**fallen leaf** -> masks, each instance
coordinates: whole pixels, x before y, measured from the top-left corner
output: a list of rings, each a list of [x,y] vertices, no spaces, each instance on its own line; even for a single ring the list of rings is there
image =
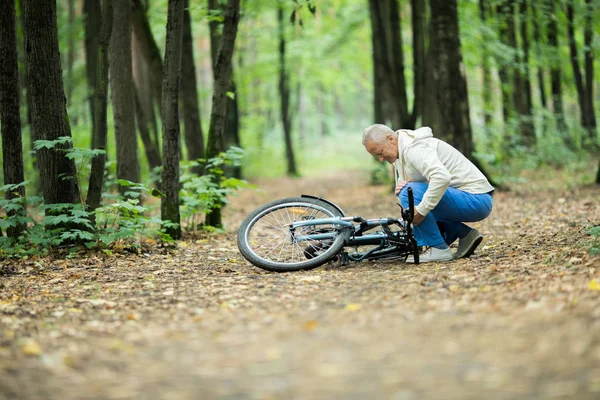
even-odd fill
[[[595,291],[600,291],[600,282],[599,282],[596,280],[591,280],[589,283],[589,289]]]
[[[308,320],[310,321],[306,321],[302,326],[303,330],[309,332],[311,332],[315,330],[318,326],[318,325],[317,321],[313,320]]]
[[[347,304],[345,308],[346,310],[354,312],[359,310],[361,309],[361,305],[360,304],[350,303],[351,304]]]
[[[29,356],[38,356],[40,355],[42,351],[40,346],[37,342],[33,341],[29,341],[22,346],[22,351],[24,355]]]

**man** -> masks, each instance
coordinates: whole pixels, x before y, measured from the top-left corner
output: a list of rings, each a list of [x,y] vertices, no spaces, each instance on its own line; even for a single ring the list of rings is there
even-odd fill
[[[365,129],[363,135],[363,145],[370,154],[393,165],[397,184],[395,192],[404,208],[408,206],[407,187],[412,187],[415,203],[414,232],[418,245],[429,247],[420,257],[420,262],[448,261],[455,258],[470,257],[484,237],[475,229],[471,228],[463,223],[479,221],[487,217],[492,209],[493,188],[481,171],[462,154],[452,146],[434,137],[429,127],[423,127],[416,130],[401,130],[395,131],[384,125],[376,124]],[[449,247],[457,238],[459,241],[457,253],[453,254]],[[415,262],[409,257],[408,262]]]

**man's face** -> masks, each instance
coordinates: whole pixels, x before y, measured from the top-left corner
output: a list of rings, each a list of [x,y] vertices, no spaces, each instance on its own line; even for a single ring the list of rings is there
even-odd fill
[[[373,141],[368,141],[365,145],[366,150],[380,161],[386,161],[391,164],[395,162],[398,158],[398,149],[396,140],[392,134],[388,134],[385,141],[382,143],[376,143]]]

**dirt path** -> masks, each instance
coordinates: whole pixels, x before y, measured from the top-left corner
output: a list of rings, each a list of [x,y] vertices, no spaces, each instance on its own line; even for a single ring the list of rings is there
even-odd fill
[[[481,399],[600,398],[600,290],[600,257],[590,257],[584,245],[590,240],[581,227],[600,223],[600,191],[589,187],[570,192],[534,190],[530,187],[496,195],[493,214],[477,226],[487,238],[473,258],[444,264],[408,266],[390,262],[357,264],[347,267],[326,266],[315,270],[288,274],[268,273],[248,265],[237,252],[233,234],[203,237],[182,243],[174,253],[159,249],[144,255],[100,257],[63,261],[41,260],[0,264],[0,399]],[[243,217],[256,206],[273,199],[307,193],[325,196],[352,214],[375,217],[395,215],[397,207],[385,188],[362,186],[366,179],[359,173],[346,173],[321,179],[279,180],[258,182],[265,193],[247,192],[234,199],[225,216],[232,232]]]

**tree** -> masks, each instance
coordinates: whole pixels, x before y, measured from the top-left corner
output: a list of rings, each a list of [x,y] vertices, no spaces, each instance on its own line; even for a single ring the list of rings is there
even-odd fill
[[[425,84],[426,70],[425,66],[426,54],[426,21],[427,17],[426,6],[426,0],[411,0],[412,16],[413,44],[413,54],[414,98],[413,109],[410,120],[409,126],[414,127],[418,119],[424,115],[425,101]]]
[[[435,85],[437,89],[437,101],[441,116],[441,131],[439,135],[469,158],[472,159],[472,133],[470,119],[466,77],[462,65],[462,55],[458,21],[457,0],[430,0],[431,12],[431,45],[433,49],[434,61],[433,59]]]
[[[529,58],[529,38],[528,27],[529,25],[528,0],[519,0],[519,12],[520,34],[521,38],[520,43],[521,50],[519,60],[519,68],[516,69],[516,85],[518,82],[518,91],[521,98],[518,103],[522,106],[519,110],[520,116],[521,136],[521,143],[528,147],[535,145],[535,130],[533,122],[533,116],[532,93],[530,77]]]
[[[580,69],[578,51],[575,37],[574,4],[574,0],[568,0],[566,4],[570,58],[577,90],[580,109],[582,126],[587,130],[589,141],[594,144],[596,143],[596,121],[593,100],[593,70],[594,72],[593,61],[592,45],[593,39],[593,6],[590,0],[586,0],[586,11],[584,27],[584,76]]]
[[[95,116],[94,120],[92,142],[92,149],[106,150],[107,130],[107,108],[108,86],[109,57],[108,53],[113,24],[113,11],[112,0],[103,0],[103,4],[101,18],[101,23],[98,40],[97,53],[94,59],[98,61],[95,70],[98,75],[94,78],[95,88],[93,106]],[[106,158],[106,153],[95,155],[92,159],[88,190],[86,203],[88,210],[92,211],[96,209],[100,206],[104,180],[104,174]]]
[[[227,104],[227,110],[225,128],[223,133],[221,147],[224,151],[233,146],[241,147],[241,142],[239,132],[239,112],[237,86],[235,85],[233,62],[231,68],[231,77],[228,89]],[[213,68],[215,64],[221,36],[219,29],[220,24],[214,16],[209,20],[210,39],[211,57]],[[215,14],[221,14],[224,12],[223,7],[217,0],[208,0],[208,8]],[[228,175],[232,175],[238,178],[241,178],[241,167],[234,167],[232,172],[230,168],[226,167],[224,172]]]
[[[572,149],[574,148],[571,137],[568,133],[568,129],[565,121],[563,107],[562,82],[562,75],[561,62],[559,53],[558,28],[557,18],[554,0],[547,0],[546,5],[548,9],[549,15],[548,33],[547,34],[548,42],[553,54],[550,73],[551,83],[551,101],[558,131],[565,139],[565,144]]]
[[[30,99],[33,137],[37,140],[56,140],[60,137],[71,137],[70,126],[66,108],[66,102],[63,84],[57,33],[56,0],[23,0],[25,44],[27,67],[28,92]],[[72,147],[69,141],[50,148],[44,148],[39,151],[38,155],[42,192],[46,204],[67,203],[79,203],[80,197],[74,161],[65,156],[65,151]]]
[[[372,31],[374,95],[375,122],[387,124],[397,128],[412,128],[408,112],[401,34],[400,15],[397,0],[369,0],[369,6]]]
[[[84,6],[83,11],[85,15],[85,45],[86,69],[88,88],[90,106],[93,128],[95,119],[94,112],[94,99],[96,88],[98,45],[102,20],[101,0],[84,0]]]
[[[2,146],[4,185],[24,183],[24,171],[22,147],[22,138],[20,112],[20,94],[18,66],[18,57],[16,33],[16,17],[15,4],[13,0],[0,2],[0,54],[3,54],[0,58],[0,114]],[[25,196],[25,189],[23,185],[14,190],[6,191],[6,199],[11,199]],[[6,229],[8,237],[18,238],[25,228],[24,224]],[[7,215],[14,215],[16,211],[9,211]]]
[[[228,0],[224,15],[223,29],[216,59],[214,66],[214,83],[211,114],[207,144],[206,158],[209,159],[218,155],[221,150],[219,147],[222,142],[222,137],[225,126],[227,107],[227,90],[231,77],[232,59],[239,20],[240,4],[240,0]],[[210,210],[206,217],[205,225],[218,227],[222,225],[221,217],[220,203]]]
[[[181,75],[182,81],[187,83],[181,87],[182,111],[183,115],[185,140],[188,160],[195,160],[204,158],[204,141],[200,117],[198,101],[196,71],[194,62],[193,39],[190,14],[188,9],[189,5],[189,0],[185,0],[185,5],[183,21],[182,58]],[[202,169],[198,167],[193,170],[198,174],[202,173]]]
[[[117,178],[135,182],[140,182],[140,173],[137,147],[137,139],[135,127],[135,114],[134,91],[132,67],[132,33],[131,10],[129,1],[118,1],[114,3],[113,30],[110,39],[110,84],[113,112],[116,147]],[[121,193],[125,191],[126,187],[120,186]]]
[[[161,200],[161,217],[163,221],[170,221],[172,224],[166,228],[166,232],[174,239],[179,239],[181,235],[179,204],[179,187],[180,131],[178,106],[180,74],[182,51],[183,16],[184,0],[168,0],[168,12],[165,55],[165,67],[163,71],[162,98],[163,134],[163,157],[162,188],[165,194]]]
[[[286,70],[285,55],[286,45],[284,24],[283,15],[283,5],[279,2],[278,11],[279,41],[279,83],[280,105],[280,115],[282,120],[284,135],[285,150],[287,162],[287,176],[296,176],[298,175],[293,148],[291,127],[291,117],[289,107],[290,96],[289,81],[289,77]]]
[[[489,60],[489,51],[485,43],[481,50],[482,52],[482,68],[483,82],[482,86],[483,96],[483,104],[485,129],[487,129],[491,123],[492,119],[492,112],[489,111],[492,106],[492,89],[491,87],[492,83],[491,70]],[[487,19],[489,12],[489,8],[486,0],[479,0],[479,12],[480,18],[483,24],[486,24]]]

